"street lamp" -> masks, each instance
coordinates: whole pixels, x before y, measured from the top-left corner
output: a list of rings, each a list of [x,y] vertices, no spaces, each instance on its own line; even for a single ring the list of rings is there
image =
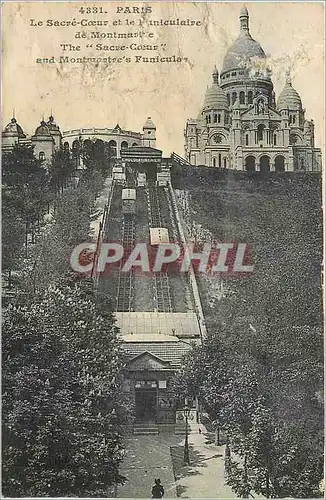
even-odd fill
[[[190,413],[190,409],[188,405],[188,398],[186,398],[185,401],[185,405],[183,411],[184,412],[186,429],[185,434],[184,456],[184,464],[190,465],[189,455],[189,451],[188,434],[188,420]]]

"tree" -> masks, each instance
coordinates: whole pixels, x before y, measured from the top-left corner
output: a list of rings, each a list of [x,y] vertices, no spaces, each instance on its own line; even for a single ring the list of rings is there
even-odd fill
[[[320,395],[322,366],[322,340],[318,329],[304,327],[300,329],[288,327],[288,331],[282,331],[277,335],[262,324],[260,331],[250,329],[238,320],[228,325],[219,324],[219,334],[210,334],[201,346],[196,346],[186,358],[181,371],[176,378],[176,393],[198,395],[204,408],[208,413],[211,421],[218,420],[231,446],[232,452],[227,473],[227,481],[237,495],[246,498],[253,492],[269,497],[314,497],[319,495],[318,486],[322,477],[323,437],[323,414]]]
[[[123,480],[118,469],[122,456],[120,426],[127,416],[126,406],[122,398],[121,384],[122,362],[116,327],[111,313],[102,314],[93,296],[92,283],[71,277],[49,287],[47,291],[30,303],[8,307],[3,332],[3,489],[5,496],[107,496],[110,488]]]
[[[18,213],[25,225],[25,245],[27,248],[27,236],[30,232],[34,243],[35,230],[36,226],[39,226],[41,217],[45,212],[48,205],[50,196],[49,187],[49,176],[41,161],[36,159],[34,155],[34,146],[15,144],[12,150],[3,154],[2,162],[3,174],[3,183],[6,191],[7,205],[13,207]]]
[[[8,200],[3,189],[2,218],[2,266],[3,270],[8,272],[8,285],[10,289],[12,283],[11,276],[12,271],[19,259],[24,242],[24,236],[25,226],[19,214],[12,204],[8,203]]]
[[[74,167],[72,159],[71,159],[69,150],[65,149],[62,147],[55,151],[53,155],[50,168],[51,180],[52,185],[57,193],[63,192],[64,187],[67,181],[70,177],[74,171]]]

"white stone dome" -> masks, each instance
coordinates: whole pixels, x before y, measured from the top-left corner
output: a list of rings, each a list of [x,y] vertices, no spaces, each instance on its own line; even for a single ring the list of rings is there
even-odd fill
[[[285,85],[278,99],[277,104],[277,109],[302,110],[302,103],[301,98],[297,91],[293,87],[290,78],[288,77]]]
[[[241,9],[239,17],[240,21],[240,33],[238,37],[229,48],[224,59],[222,71],[223,73],[230,70],[239,68],[248,67],[249,63],[252,58],[267,59],[264,51],[258,42],[251,37],[249,30],[249,16],[247,8],[244,5]]]
[[[228,109],[228,104],[227,97],[225,92],[219,85],[218,72],[215,67],[213,74],[213,82],[212,86],[207,89],[204,101],[203,108],[203,112],[209,109],[222,110]]]
[[[249,32],[242,32],[229,48],[226,54],[224,59],[222,72],[225,72],[233,69],[246,67],[252,58],[266,59],[265,53],[259,43],[252,38]]]

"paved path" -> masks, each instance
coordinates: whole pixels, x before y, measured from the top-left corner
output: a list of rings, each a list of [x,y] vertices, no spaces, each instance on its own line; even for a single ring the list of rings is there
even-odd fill
[[[172,462],[170,452],[170,446],[177,445],[180,440],[180,436],[160,434],[162,435],[144,436],[134,436],[125,440],[126,452],[125,457],[120,472],[123,476],[127,477],[127,482],[118,489],[117,498],[150,498],[151,494],[151,489],[154,483],[154,478],[160,478],[165,490],[165,498],[176,498],[176,493]]]
[[[230,488],[225,484],[224,471],[224,446],[218,447],[208,441],[203,434],[190,434],[189,439],[190,458],[191,466],[183,466],[183,453],[184,437],[177,435],[134,436],[126,439],[126,455],[120,472],[128,479],[126,483],[118,489],[117,498],[150,498],[151,487],[155,478],[160,478],[165,490],[165,499],[178,497],[185,498],[200,498],[223,499],[236,498]]]

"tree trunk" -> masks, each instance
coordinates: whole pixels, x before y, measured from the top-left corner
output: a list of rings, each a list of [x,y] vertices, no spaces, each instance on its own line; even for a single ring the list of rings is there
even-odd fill
[[[270,498],[270,481],[269,472],[267,469],[265,477],[266,483],[266,498]]]

